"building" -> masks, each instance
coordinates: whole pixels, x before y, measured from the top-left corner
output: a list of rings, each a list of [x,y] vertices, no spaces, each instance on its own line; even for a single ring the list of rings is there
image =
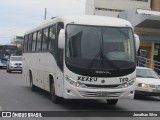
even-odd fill
[[[151,3],[151,9],[154,11],[160,11],[160,0],[152,0]]]
[[[86,0],[86,6],[85,13],[89,15],[98,15],[111,16],[116,17],[118,16],[120,12],[130,9],[137,7],[137,8],[150,9],[151,7],[151,1],[149,0]],[[155,2],[154,4],[156,4]]]
[[[160,62],[160,12],[158,11],[146,10],[134,8],[134,9],[127,10],[120,13],[119,16],[119,17],[127,20],[131,22],[131,23],[134,27],[134,32],[139,35],[140,39],[140,47],[138,52],[138,56],[141,56],[151,60],[152,61],[156,61]],[[152,62],[147,65],[144,66],[153,67],[153,62]]]
[[[11,40],[11,44],[12,44],[16,45],[18,49],[17,54],[22,55],[23,44],[24,40],[23,36],[17,36]]]
[[[86,0],[86,14],[95,15],[102,15],[107,16],[118,17],[130,21],[134,28],[134,32],[139,35],[140,39],[140,48],[138,52],[138,56],[141,56],[147,58],[147,61],[144,66],[152,67],[156,68],[155,63],[159,63],[158,70],[159,74],[160,72],[160,0]]]
[[[22,47],[23,43],[23,36],[17,36],[11,40],[11,44],[14,44],[18,47]]]

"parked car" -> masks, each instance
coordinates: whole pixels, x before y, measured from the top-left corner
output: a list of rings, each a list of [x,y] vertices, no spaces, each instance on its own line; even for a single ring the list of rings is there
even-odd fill
[[[157,73],[153,70],[149,68],[143,67],[137,67],[136,70],[136,78],[137,76],[136,80],[137,84],[135,92],[135,97],[139,96],[137,95],[150,96],[160,96],[160,78]]]
[[[21,71],[22,73],[22,56],[11,56],[9,60],[7,62],[7,72],[11,73],[11,71]]]
[[[0,68],[5,67],[6,67],[7,61],[8,60],[4,58],[0,58]]]

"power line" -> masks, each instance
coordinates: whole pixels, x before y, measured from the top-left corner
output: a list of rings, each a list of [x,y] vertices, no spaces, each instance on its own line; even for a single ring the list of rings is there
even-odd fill
[[[47,10],[47,14],[51,15],[49,16],[52,17],[54,16],[48,11]]]
[[[47,14],[47,8],[45,8],[45,11],[44,20],[46,20]]]

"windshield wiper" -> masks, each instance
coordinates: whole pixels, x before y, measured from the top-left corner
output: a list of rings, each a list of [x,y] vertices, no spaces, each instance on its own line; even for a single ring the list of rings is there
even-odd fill
[[[106,61],[113,67],[111,68],[113,68],[121,73],[121,72],[120,68],[116,65],[107,57],[103,55],[103,52],[102,55],[103,61],[107,62]]]
[[[99,56],[101,61],[102,59],[102,66],[105,66],[103,65],[103,61],[104,61],[110,64],[112,67],[113,68],[121,73],[121,71],[118,66],[113,63],[109,58],[103,55],[102,48],[95,56],[88,66],[87,68],[87,72],[93,65],[94,63],[95,65],[95,62]]]
[[[102,59],[102,65],[101,63],[102,67],[103,68],[104,68],[103,61],[104,61],[110,64],[111,67],[112,65],[112,69],[113,68],[121,73],[121,71],[118,66],[113,63],[109,58],[103,55],[103,42],[104,44],[103,39],[103,31],[101,28],[101,35],[102,39],[100,43],[100,50],[95,56],[91,62],[88,66],[87,68],[87,72],[93,65],[94,63],[95,65],[95,62],[99,56],[100,58],[100,62]]]
[[[100,55],[101,57],[101,49],[95,56],[88,66],[87,69],[88,70],[92,67],[94,63],[97,59]]]

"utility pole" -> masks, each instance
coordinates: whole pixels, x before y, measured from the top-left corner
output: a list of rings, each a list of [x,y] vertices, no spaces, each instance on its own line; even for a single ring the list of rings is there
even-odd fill
[[[45,13],[44,20],[46,20],[47,12],[47,8],[45,8]]]

